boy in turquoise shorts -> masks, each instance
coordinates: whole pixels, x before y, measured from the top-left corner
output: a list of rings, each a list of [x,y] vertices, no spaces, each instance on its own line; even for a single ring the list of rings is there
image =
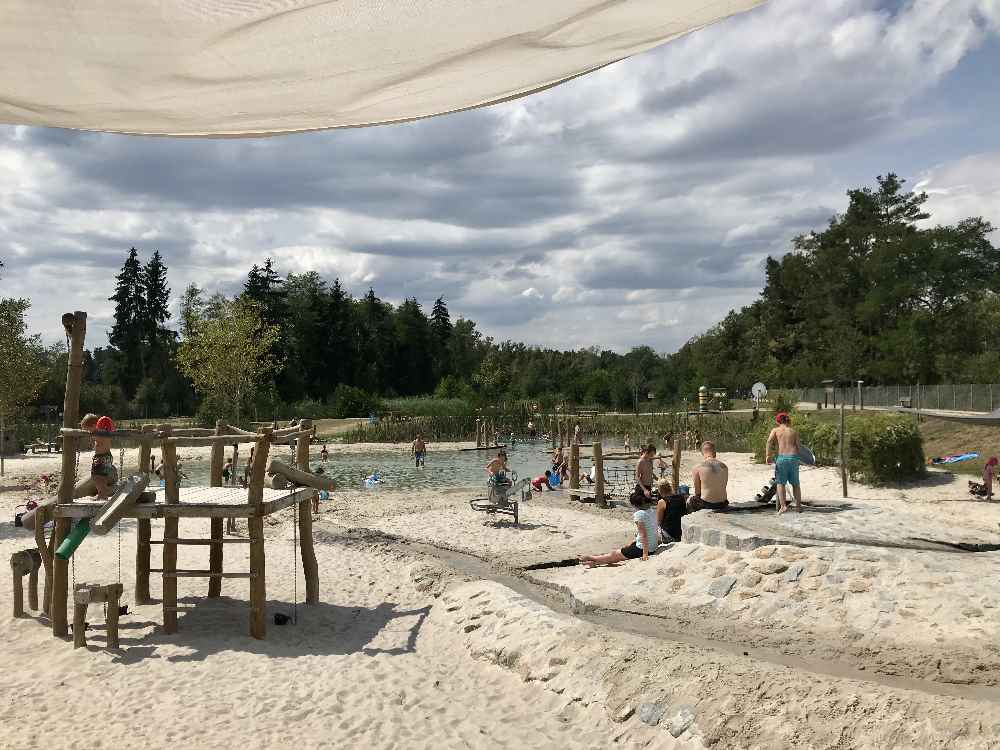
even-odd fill
[[[779,506],[777,511],[780,515],[788,510],[786,491],[786,486],[791,484],[796,504],[796,512],[801,512],[801,491],[799,477],[800,454],[801,446],[798,432],[790,426],[790,416],[784,412],[779,412],[775,418],[777,426],[770,431],[765,448],[766,463],[770,463],[772,458],[772,444],[776,444],[778,449],[775,459],[775,479]]]

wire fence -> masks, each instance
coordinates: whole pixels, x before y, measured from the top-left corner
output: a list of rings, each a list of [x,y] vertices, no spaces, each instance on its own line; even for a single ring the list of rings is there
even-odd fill
[[[831,391],[824,388],[800,389],[781,389],[801,402],[821,404],[825,407],[839,406],[842,397],[849,408],[858,406],[886,408],[900,406],[923,409],[990,412],[1000,408],[1000,384],[943,384],[939,385],[895,385],[840,388]]]

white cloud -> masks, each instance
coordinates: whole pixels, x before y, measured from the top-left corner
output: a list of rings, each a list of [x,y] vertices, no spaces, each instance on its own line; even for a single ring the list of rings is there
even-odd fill
[[[489,335],[560,347],[602,346],[621,350],[640,343],[670,351],[757,295],[764,256],[784,253],[794,235],[822,225],[845,205],[844,190],[889,169],[921,180],[937,222],[982,214],[1000,225],[1000,133],[984,154],[961,154],[929,170],[914,160],[905,140],[917,132],[930,146],[945,122],[954,127],[956,115],[928,102],[927,94],[949,85],[960,61],[1000,29],[1000,0],[925,0],[897,3],[869,0],[773,0],[757,10],[543,94],[493,108],[401,126],[256,141],[165,141],[12,128],[0,131],[0,256],[7,264],[0,292],[33,297],[32,327],[56,338],[63,309],[88,309],[95,320],[108,320],[112,279],[130,246],[164,252],[175,296],[190,282],[231,292],[238,290],[250,266],[272,255],[282,272],[318,271],[362,295],[370,285],[392,302],[414,294],[425,303],[446,295],[453,314],[473,317]]]

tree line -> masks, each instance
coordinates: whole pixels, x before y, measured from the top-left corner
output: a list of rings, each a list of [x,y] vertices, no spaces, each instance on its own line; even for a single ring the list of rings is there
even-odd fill
[[[702,383],[743,395],[757,379],[771,386],[813,386],[826,378],[861,379],[869,383],[994,382],[1000,372],[1000,253],[987,238],[994,228],[981,218],[969,218],[952,225],[933,225],[926,210],[927,195],[906,190],[904,181],[891,173],[873,185],[848,191],[847,211],[831,218],[827,227],[795,238],[788,254],[765,263],[765,284],[758,299],[667,356],[643,345],[621,354],[596,348],[562,351],[491,339],[464,317],[453,318],[442,296],[426,310],[414,297],[394,305],[379,298],[374,289],[355,299],[340,283],[313,272],[283,275],[270,258],[249,269],[241,292],[231,298],[190,285],[182,292],[177,319],[171,318],[168,268],[157,251],[144,262],[132,247],[109,293],[115,314],[107,345],[85,352],[82,409],[139,418],[197,414],[204,419],[268,419],[296,414],[357,416],[378,409],[377,397],[431,395],[482,403],[521,399],[548,405],[561,402],[624,410],[666,407],[692,401]],[[38,372],[20,405],[61,405],[65,372],[65,345],[45,346],[22,330],[21,343],[38,360]],[[22,316],[27,303],[6,306]]]

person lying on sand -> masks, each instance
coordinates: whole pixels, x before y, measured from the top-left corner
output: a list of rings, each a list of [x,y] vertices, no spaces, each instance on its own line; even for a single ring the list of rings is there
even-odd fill
[[[790,426],[790,416],[784,412],[779,412],[775,418],[777,426],[770,431],[765,448],[765,463],[770,463],[772,459],[772,444],[777,444],[778,450],[775,459],[775,478],[779,503],[778,514],[787,512],[786,484],[791,484],[796,503],[796,511],[801,513],[801,491],[799,477],[799,469],[801,444],[798,432]]]
[[[701,449],[704,460],[693,469],[693,477],[694,495],[687,500],[687,508],[692,512],[704,509],[719,510],[728,507],[727,485],[728,481],[728,467],[722,462],[718,460],[715,445],[710,440],[702,443]]]
[[[593,555],[583,555],[578,558],[580,562],[590,568],[600,565],[610,565],[628,560],[637,559],[648,560],[650,554],[657,549],[659,542],[659,525],[657,521],[657,511],[651,499],[641,493],[635,492],[630,497],[630,502],[636,509],[633,515],[637,533],[634,541],[628,545],[624,547],[605,554]]]

